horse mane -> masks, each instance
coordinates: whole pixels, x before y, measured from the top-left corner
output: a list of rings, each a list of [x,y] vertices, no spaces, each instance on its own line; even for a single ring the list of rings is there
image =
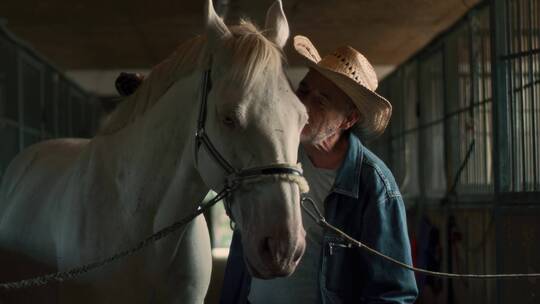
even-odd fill
[[[198,69],[208,65],[207,36],[201,35],[184,42],[166,59],[154,67],[134,94],[125,98],[115,110],[106,117],[97,135],[105,135],[114,133],[128,125],[152,108],[177,80],[194,72]],[[278,75],[284,59],[281,49],[262,34],[253,23],[242,19],[239,24],[228,28],[232,35],[225,37],[219,50],[225,50],[230,59],[225,69],[232,82],[244,89],[249,90],[255,82],[265,75]]]

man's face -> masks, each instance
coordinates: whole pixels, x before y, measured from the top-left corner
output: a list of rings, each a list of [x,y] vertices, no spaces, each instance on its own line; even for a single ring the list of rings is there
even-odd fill
[[[301,136],[301,142],[306,143],[317,144],[331,136],[341,132],[354,124],[357,120],[357,116],[354,110],[354,106],[346,94],[332,82],[315,70],[311,69],[300,83],[296,93],[298,97],[306,107],[309,115],[309,121],[302,131]]]

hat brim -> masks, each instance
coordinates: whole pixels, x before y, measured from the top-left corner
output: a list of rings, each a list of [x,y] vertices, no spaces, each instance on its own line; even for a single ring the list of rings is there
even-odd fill
[[[392,112],[392,107],[389,101],[382,96],[366,87],[356,82],[347,76],[329,69],[318,64],[320,57],[317,50],[306,37],[300,36],[295,36],[294,46],[306,66],[315,70],[331,81],[349,96],[362,115],[361,119],[358,123],[364,139],[373,139],[381,135],[386,128],[390,119]]]

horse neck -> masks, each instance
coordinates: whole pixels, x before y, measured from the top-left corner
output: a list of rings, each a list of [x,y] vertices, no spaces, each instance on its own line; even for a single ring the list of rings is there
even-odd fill
[[[117,186],[124,208],[135,212],[142,210],[159,213],[164,211],[171,216],[178,216],[186,210],[194,210],[208,190],[200,178],[194,164],[194,141],[193,137],[196,127],[199,102],[198,98],[200,78],[200,73],[195,73],[176,82],[149,111],[131,124],[110,137],[108,141],[115,149],[107,147],[107,151],[115,151],[111,156],[113,160]]]

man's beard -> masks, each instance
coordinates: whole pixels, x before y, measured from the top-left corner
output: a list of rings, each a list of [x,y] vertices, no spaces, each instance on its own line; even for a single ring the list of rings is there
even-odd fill
[[[307,134],[302,133],[300,137],[300,139],[301,143],[306,144],[316,145],[319,144],[329,137],[335,134],[339,130],[338,126],[337,126],[328,125],[323,127],[319,126],[318,130],[309,129]]]

